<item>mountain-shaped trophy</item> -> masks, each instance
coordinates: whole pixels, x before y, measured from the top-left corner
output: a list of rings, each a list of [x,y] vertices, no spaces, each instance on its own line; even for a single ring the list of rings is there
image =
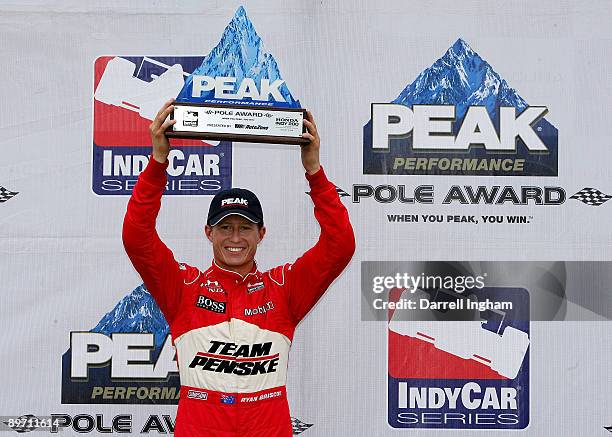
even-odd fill
[[[167,137],[248,142],[252,143],[305,144],[309,141],[301,136],[305,131],[303,122],[306,112],[293,97],[281,75],[274,57],[264,49],[262,41],[256,32],[244,9],[240,7],[225,30],[220,42],[191,74],[186,79],[183,87],[176,99],[171,117],[177,121],[166,133]]]

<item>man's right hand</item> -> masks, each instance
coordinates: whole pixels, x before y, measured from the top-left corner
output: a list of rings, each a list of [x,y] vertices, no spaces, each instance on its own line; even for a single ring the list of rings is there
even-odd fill
[[[166,129],[176,123],[176,120],[171,120],[167,119],[174,109],[173,103],[175,99],[169,99],[162,107],[149,127],[153,149],[152,155],[155,160],[161,163],[166,163],[170,149],[169,141],[165,134]]]

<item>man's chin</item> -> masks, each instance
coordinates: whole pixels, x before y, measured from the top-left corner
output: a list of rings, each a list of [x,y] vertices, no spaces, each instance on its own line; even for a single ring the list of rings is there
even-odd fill
[[[243,256],[237,257],[229,257],[225,256],[222,261],[225,265],[229,267],[236,268],[243,266],[248,263],[250,261]]]

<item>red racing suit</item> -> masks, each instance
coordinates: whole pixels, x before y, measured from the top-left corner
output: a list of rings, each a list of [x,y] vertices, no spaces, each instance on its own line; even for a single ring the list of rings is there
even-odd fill
[[[175,437],[196,436],[219,437],[259,437],[292,436],[292,430],[285,386],[289,351],[296,326],[350,261],[355,249],[354,236],[346,208],[341,203],[335,187],[327,178],[322,168],[313,175],[305,175],[310,185],[315,217],[322,228],[318,242],[292,264],[288,263],[262,273],[255,268],[245,276],[219,267],[215,262],[205,271],[178,262],[156,233],[155,224],[166,182],[166,164],[161,164],[152,158],[138,180],[128,204],[123,227],[123,242],[128,255],[168,322],[177,354],[181,385],[175,432]]]

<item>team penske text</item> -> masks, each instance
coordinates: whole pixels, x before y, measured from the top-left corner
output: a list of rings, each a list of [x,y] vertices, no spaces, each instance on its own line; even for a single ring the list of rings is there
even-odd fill
[[[209,371],[221,373],[230,373],[238,375],[255,375],[276,372],[279,360],[279,354],[270,355],[272,342],[238,345],[234,343],[229,343],[211,340],[209,349],[205,352],[198,352],[193,358],[189,366],[191,368],[197,368],[205,371]]]

